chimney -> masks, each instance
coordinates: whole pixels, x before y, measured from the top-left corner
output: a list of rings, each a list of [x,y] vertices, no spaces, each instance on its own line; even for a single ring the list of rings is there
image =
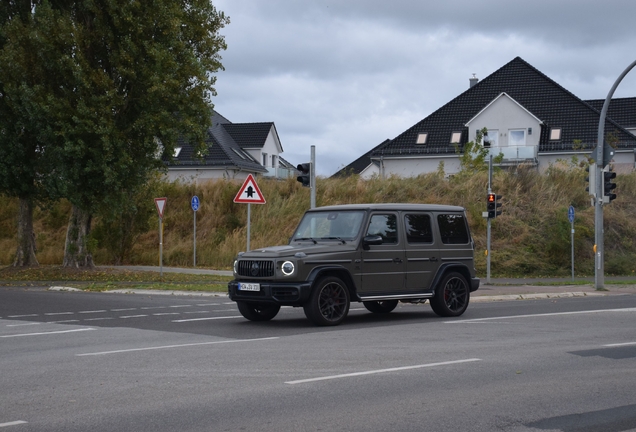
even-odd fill
[[[471,88],[478,83],[479,79],[477,78],[475,73],[474,72],[472,76],[469,80],[469,88]]]

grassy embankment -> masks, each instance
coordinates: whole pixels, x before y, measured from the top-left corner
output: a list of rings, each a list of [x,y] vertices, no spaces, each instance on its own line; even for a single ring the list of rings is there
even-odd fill
[[[574,246],[576,276],[593,276],[594,210],[585,191],[584,170],[568,162],[542,174],[526,169],[495,173],[492,189],[503,197],[503,215],[492,222],[491,277],[570,276],[570,224],[566,210],[572,204],[576,210]],[[104,217],[94,219],[91,243],[96,264],[158,265],[158,223],[153,197],[167,196],[164,220],[164,266],[192,267],[193,263],[193,214],[189,199],[197,194],[202,204],[197,214],[197,267],[229,270],[235,253],[245,249],[247,205],[231,202],[242,182],[218,180],[200,185],[156,182],[138,197],[130,197],[137,203],[136,212],[107,223]],[[465,206],[476,245],[476,265],[479,276],[485,276],[486,222],[484,218],[487,173],[461,174],[448,178],[436,173],[407,179],[394,178],[363,181],[355,177],[344,179],[318,179],[317,205],[374,202],[403,202],[451,204]],[[309,207],[309,191],[293,179],[285,181],[258,179],[258,184],[268,204],[251,206],[251,248],[286,243],[303,212]],[[609,275],[635,275],[636,265],[636,173],[616,177],[618,199],[604,208],[605,234],[605,272]],[[63,250],[70,205],[63,201],[36,210],[34,224],[37,242],[37,258],[42,266],[59,266],[63,258]],[[15,253],[17,200],[0,196],[0,264],[9,266]],[[198,280],[190,276],[182,283],[196,287],[212,281],[209,275]],[[102,279],[120,280],[134,285],[136,277],[104,275]],[[144,274],[138,282],[151,281],[159,275]],[[10,272],[6,269],[0,273],[0,280],[7,278]],[[81,276],[94,281],[98,276]],[[164,273],[164,281],[173,276]]]

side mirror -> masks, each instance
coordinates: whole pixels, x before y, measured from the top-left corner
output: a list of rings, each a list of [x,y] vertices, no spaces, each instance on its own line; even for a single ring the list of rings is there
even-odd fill
[[[363,249],[365,250],[369,250],[369,246],[376,245],[380,245],[384,242],[383,241],[382,237],[378,235],[368,235],[370,236],[365,236],[363,239]]]

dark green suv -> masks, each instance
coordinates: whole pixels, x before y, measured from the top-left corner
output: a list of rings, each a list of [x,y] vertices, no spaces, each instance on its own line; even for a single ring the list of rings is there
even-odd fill
[[[479,279],[475,277],[474,258],[474,246],[467,221],[464,208],[455,206],[415,204],[356,204],[321,207],[306,212],[295,231],[288,245],[269,247],[240,253],[234,263],[234,280],[228,283],[229,298],[236,302],[242,315],[249,320],[264,321],[274,318],[282,305],[303,307],[306,317],[317,325],[336,325],[342,322],[348,313],[351,301],[361,302],[372,313],[387,313],[393,311],[399,302],[422,302],[429,300],[433,311],[440,316],[449,317],[463,314],[469,303],[470,293],[479,288]]]

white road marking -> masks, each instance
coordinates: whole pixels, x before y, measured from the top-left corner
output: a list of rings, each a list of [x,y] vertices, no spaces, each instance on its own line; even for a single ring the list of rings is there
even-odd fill
[[[65,315],[71,315],[75,313],[73,312],[59,312],[55,313],[46,313],[43,315],[48,316]]]
[[[5,427],[14,426],[22,424],[27,424],[27,422],[26,421],[18,420],[20,421],[15,421],[3,423],[0,423],[0,428]]]
[[[143,310],[158,309],[164,309],[167,307],[163,306],[157,306],[153,307],[142,307],[139,309]],[[133,309],[132,309],[130,310],[135,310]]]
[[[12,324],[8,324],[7,327],[13,327],[24,326],[39,325],[42,323],[38,322],[30,322],[30,323]]]
[[[59,321],[54,321],[48,322],[48,324],[63,323],[79,322],[79,320],[61,320]]]
[[[175,312],[169,313],[171,312],[166,312],[164,313],[154,313],[151,315],[156,316],[174,315],[180,315],[180,313],[179,312]]]
[[[91,311],[80,311],[77,313],[82,314],[99,313],[103,313],[108,312],[105,310],[95,310]]]
[[[24,315],[17,315],[7,316],[7,318],[14,318],[31,317],[36,317],[39,315],[37,314],[26,314]]]
[[[196,314],[207,313],[211,313],[211,311],[186,311],[188,312],[184,312],[184,314]]]
[[[131,318],[146,317],[149,315],[141,314],[139,315],[122,316],[118,317],[120,318],[125,319]]]
[[[195,306],[206,306],[221,305],[221,303],[207,303],[203,304],[198,304]]]
[[[636,312],[636,308],[624,308],[620,309],[608,309],[584,311],[561,312],[537,314],[531,314],[511,316],[484,318],[469,319],[452,321],[445,321],[445,323],[451,324],[481,322],[486,321],[510,319],[521,318],[531,318],[538,317],[559,316],[574,315],[589,314],[608,313],[625,312]]]
[[[94,328],[83,328],[79,329],[68,330],[58,331],[43,332],[33,333],[18,334],[10,335],[6,335],[0,336],[0,338],[8,338],[28,336],[46,335],[57,334],[69,333],[86,331],[95,330]]]
[[[178,323],[194,321],[215,320],[223,319],[244,318],[241,316],[223,316],[221,317],[214,317],[196,318],[188,319],[176,320],[171,321],[177,323]]]
[[[443,362],[400,367],[377,370],[366,371],[328,376],[292,381],[285,382],[285,384],[298,384],[318,381],[345,378],[365,375],[385,373],[407,370],[432,367],[449,365],[480,361],[482,359],[474,358],[461,360]]]
[[[178,348],[198,346],[233,343],[262,341],[280,339],[277,337],[266,337],[268,338],[246,339],[229,340],[195,343],[183,344],[160,346],[153,347],[135,348],[109,351],[88,353],[76,354],[76,356],[93,356],[113,354],[133,352],[153,350]]]
[[[123,308],[119,309],[111,309],[112,313],[113,312],[128,311],[137,310],[137,308]]]
[[[192,305],[173,305],[168,307],[173,308],[179,308],[188,307],[192,307]]]
[[[115,318],[111,317],[99,317],[97,318],[92,318],[84,319],[84,321],[92,321],[107,320],[111,320]]]
[[[624,343],[619,343],[603,345],[605,347],[618,347],[627,346],[636,345],[636,342],[628,342]]]

